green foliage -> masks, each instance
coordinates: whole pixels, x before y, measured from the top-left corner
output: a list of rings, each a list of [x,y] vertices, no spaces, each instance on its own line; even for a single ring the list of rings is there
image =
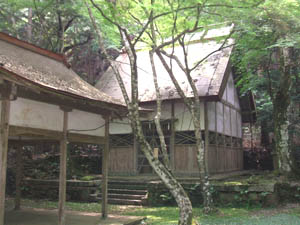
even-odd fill
[[[243,93],[247,92],[249,90],[254,90],[264,102],[270,102],[270,96],[266,99],[266,95],[270,95],[271,86],[275,90],[277,87],[280,75],[279,67],[272,66],[275,69],[271,69],[268,74],[265,68],[270,65],[277,63],[271,55],[275,48],[292,47],[299,48],[300,44],[300,20],[298,16],[300,12],[299,3],[298,1],[287,1],[269,0],[257,8],[251,9],[256,16],[250,15],[248,9],[241,10],[238,16],[244,19],[235,19],[236,29],[235,37],[237,41],[233,60],[239,74],[238,83]],[[259,101],[258,103],[263,109],[265,105],[261,105]]]
[[[95,177],[93,176],[87,175],[89,176],[84,176],[79,179],[83,181],[88,181],[95,180]]]

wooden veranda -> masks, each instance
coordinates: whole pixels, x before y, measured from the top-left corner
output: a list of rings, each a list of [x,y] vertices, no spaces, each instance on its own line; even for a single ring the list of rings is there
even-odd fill
[[[126,108],[122,103],[99,91],[79,78],[69,67],[63,56],[40,48],[0,32],[0,91],[1,97],[0,148],[0,225],[4,225],[5,207],[5,196],[7,161],[8,146],[9,140],[18,144],[17,159],[16,192],[15,209],[20,209],[22,168],[22,141],[49,140],[57,140],[60,144],[60,163],[59,186],[58,225],[65,225],[66,178],[67,164],[67,143],[73,141],[100,144],[105,144],[102,160],[102,170],[103,176],[102,189],[103,193],[102,208],[102,217],[107,217],[107,162],[109,143],[109,120],[116,115],[126,112]],[[103,125],[87,133],[82,132],[94,128],[95,121]]]

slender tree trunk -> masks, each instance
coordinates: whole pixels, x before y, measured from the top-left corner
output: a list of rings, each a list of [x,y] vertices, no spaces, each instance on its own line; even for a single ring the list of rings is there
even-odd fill
[[[130,41],[131,41],[125,31],[119,28],[120,34],[124,40],[125,46],[127,50],[130,61],[131,71],[131,87],[132,91],[131,102],[129,98],[122,79],[120,74],[118,68],[117,64],[109,56],[106,51],[102,37],[101,31],[99,30],[97,26],[89,5],[85,2],[86,6],[88,9],[90,18],[95,29],[97,34],[100,48],[103,50],[111,65],[113,71],[119,84],[121,90],[126,104],[128,108],[129,114],[129,118],[131,122],[133,133],[136,139],[139,143],[144,154],[152,167],[157,174],[169,190],[175,199],[178,205],[180,213],[178,224],[181,225],[191,225],[193,217],[192,210],[192,205],[185,191],[178,181],[174,177],[169,171],[167,167],[162,164],[158,159],[154,157],[153,150],[149,144],[146,140],[142,131],[142,127],[139,115],[138,94],[138,80],[137,63],[137,58],[135,52],[134,47]],[[98,10],[102,13],[101,9],[97,7]],[[92,2],[95,6],[93,0]]]
[[[140,144],[142,150],[148,161],[156,173],[160,178],[171,193],[175,200],[179,208],[180,214],[178,225],[191,225],[193,216],[192,209],[192,205],[189,198],[186,193],[184,189],[178,181],[174,177],[169,171],[158,159],[154,157],[152,149],[148,142],[146,141],[142,131],[141,125],[137,110],[132,115],[131,121],[135,121],[135,130],[134,134],[136,138]]]
[[[183,100],[184,104],[186,105],[188,109],[191,114],[194,126],[196,142],[197,152],[197,160],[200,172],[200,183],[201,183],[204,202],[204,212],[207,213],[213,211],[213,205],[212,196],[210,190],[209,173],[208,175],[207,166],[205,160],[205,151],[202,137],[201,133],[200,110],[200,102],[197,89],[193,80],[190,74],[191,71],[188,66],[187,54],[184,49],[184,43],[182,43],[182,49],[184,50],[185,62],[185,66],[181,64],[180,60],[179,60],[175,54],[170,56],[176,61],[180,68],[184,71],[186,76],[193,91],[194,97],[191,99],[187,98],[180,86],[172,70],[166,62],[159,50],[156,50],[156,54],[157,54],[164,67],[168,73],[176,89]]]
[[[157,78],[157,74],[156,67],[154,61],[154,52],[153,50],[149,52],[149,53],[151,68],[152,68],[153,78],[155,88],[156,96],[156,100],[157,108],[156,115],[154,119],[156,125],[156,129],[159,136],[163,159],[164,164],[171,173],[171,167],[169,157],[167,150],[167,146],[165,142],[165,138],[162,130],[160,122],[161,116],[161,106],[162,104],[160,91]],[[156,33],[155,33],[153,17],[154,12],[152,10],[150,20],[152,20],[151,25],[150,23],[151,31],[151,36],[152,34],[154,44],[156,45]],[[155,2],[155,0],[151,0],[151,1],[152,6]]]
[[[32,8],[28,8],[28,18],[27,33],[27,39],[30,43],[32,40]]]

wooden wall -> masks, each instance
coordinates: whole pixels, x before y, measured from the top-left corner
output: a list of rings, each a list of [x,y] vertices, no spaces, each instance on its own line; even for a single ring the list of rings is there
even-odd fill
[[[208,152],[209,168],[209,173],[213,174],[225,172],[243,170],[243,152],[241,148],[215,146],[210,144]],[[175,171],[175,174],[182,175],[196,175],[200,173],[198,168],[196,146],[194,145],[175,145],[174,159],[175,163],[174,167]]]
[[[212,174],[226,172],[242,170],[243,168],[243,152],[241,148],[225,147],[216,146],[210,145],[212,146],[209,146],[208,156],[209,162],[209,172]]]
[[[175,145],[174,152],[174,167],[175,173],[182,174],[195,174],[199,173],[198,165],[197,160],[197,156],[196,147],[193,145]]]
[[[122,174],[126,175],[127,174],[131,174],[135,173],[135,162],[134,158],[135,156],[133,147],[114,147],[109,150],[109,173],[112,174]]]

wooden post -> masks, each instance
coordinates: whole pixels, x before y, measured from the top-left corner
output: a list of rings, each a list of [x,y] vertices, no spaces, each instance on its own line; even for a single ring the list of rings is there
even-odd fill
[[[1,113],[0,130],[0,225],[4,225],[5,204],[6,182],[7,157],[8,147],[9,122],[10,110],[10,101],[9,99],[10,93],[2,93]]]
[[[23,162],[22,158],[23,152],[23,147],[21,143],[17,145],[16,154],[17,154],[16,159],[16,188],[15,205],[15,210],[20,210],[21,202],[21,185],[23,174]]]
[[[153,151],[154,158],[158,159],[159,157],[159,148],[154,148]]]
[[[205,131],[205,138],[204,155],[205,165],[204,165],[208,174],[210,173],[209,169],[208,165],[209,165],[208,159],[208,155],[209,139],[209,135],[208,122],[209,124],[208,117],[208,105],[206,101],[204,103],[204,115]]]
[[[66,182],[67,152],[67,139],[68,119],[68,111],[64,109],[63,110],[63,115],[64,113],[63,120],[63,136],[60,142],[60,166],[59,187],[59,193],[58,220],[58,224],[61,225],[65,225],[65,211],[66,191]]]
[[[218,113],[218,104],[219,103],[215,102],[215,148],[217,151],[218,145],[218,115],[217,117]]]
[[[133,162],[133,166],[134,170],[133,172],[136,176],[138,173],[138,144],[134,134],[133,135],[133,160],[134,158]]]
[[[102,218],[105,219],[107,218],[108,210],[108,204],[107,206],[108,201],[107,197],[108,193],[108,163],[109,145],[109,116],[105,116],[105,145],[103,150],[102,159]]]
[[[170,143],[170,157],[171,169],[173,173],[175,170],[175,106],[173,101],[171,104],[171,126]]]

